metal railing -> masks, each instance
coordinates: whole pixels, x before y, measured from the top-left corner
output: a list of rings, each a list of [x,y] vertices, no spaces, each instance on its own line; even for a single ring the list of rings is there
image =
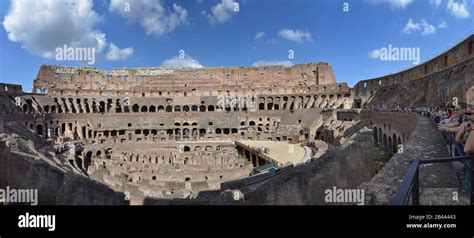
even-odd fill
[[[407,171],[395,195],[390,202],[390,205],[410,205],[409,201],[411,200],[411,205],[420,205],[419,200],[420,193],[419,170],[419,166],[423,164],[445,163],[459,161],[465,161],[470,164],[470,195],[470,204],[473,205],[473,198],[474,194],[473,189],[473,164],[474,154],[469,156],[464,156],[443,158],[429,159],[423,159],[425,160],[418,159],[411,161]]]

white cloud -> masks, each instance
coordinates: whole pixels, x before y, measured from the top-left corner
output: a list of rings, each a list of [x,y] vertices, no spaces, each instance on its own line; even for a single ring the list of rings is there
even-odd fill
[[[265,33],[263,32],[258,32],[257,34],[256,32],[255,39],[256,40],[258,40],[264,37],[265,35]]]
[[[187,23],[188,13],[186,9],[175,3],[172,6],[172,10],[166,8],[161,0],[156,1],[150,0],[136,0],[132,1],[126,0],[110,0],[109,11],[119,14],[131,24],[138,22],[145,30],[147,35],[162,36],[172,31],[179,26]],[[125,6],[129,6],[129,12],[128,10]]]
[[[203,68],[203,66],[195,59],[188,55],[183,56],[185,57],[181,57],[175,56],[171,58],[164,61],[163,62],[161,65],[162,67],[169,68]]]
[[[443,28],[447,28],[448,25],[446,21],[443,21],[439,23],[438,28],[441,28],[439,29]]]
[[[380,58],[381,52],[381,50],[380,49],[376,49],[370,52],[369,53],[369,57],[375,59],[376,59]]]
[[[238,8],[238,4],[236,1],[232,0],[221,0],[221,2],[211,8],[211,13],[206,15],[208,19],[211,24],[219,23],[223,23],[230,20],[235,13],[236,15]]]
[[[102,53],[108,46],[106,35],[97,28],[97,24],[102,21],[102,17],[93,10],[93,4],[92,0],[70,0],[66,1],[62,0],[36,1],[29,1],[26,4],[24,0],[12,0],[10,9],[2,23],[8,35],[10,41],[19,43],[25,49],[31,53],[53,60],[56,53],[56,49],[67,45],[67,47],[94,48],[96,53]],[[114,47],[119,48],[113,44]]]
[[[114,44],[115,43],[110,43],[108,55],[107,53],[106,58],[109,60],[122,60],[127,58],[131,56],[133,53],[134,52],[133,47],[125,48],[126,49],[121,49]]]
[[[96,52],[101,51],[106,45],[106,35],[94,27],[102,18],[92,8],[92,0],[71,0],[66,3],[60,0],[40,1],[29,1],[26,3],[21,0],[12,0],[10,9],[3,21],[3,25],[8,35],[9,41],[20,43],[25,49],[34,54],[50,59],[54,57],[56,48],[61,47],[66,44],[69,47],[85,47],[96,48]]]
[[[460,19],[468,18],[470,15],[469,11],[467,7],[468,4],[467,4],[466,0],[461,1],[457,2],[453,0],[448,0],[447,7],[447,9],[451,14],[452,15],[457,18]]]
[[[279,31],[278,35],[283,38],[287,40],[299,43],[305,42],[306,41],[311,42],[312,40],[312,38],[310,32],[307,32],[299,30],[285,29],[283,29]]]
[[[293,64],[292,62],[287,60],[288,61],[272,61],[260,60],[252,64],[252,67],[256,67],[271,66],[280,66],[289,67],[293,66]]]
[[[407,34],[411,34],[412,32],[416,32],[421,31],[421,34],[425,36],[428,35],[436,33],[436,27],[424,20],[424,19],[419,22],[414,22],[413,19],[410,18],[403,30],[403,32]]]
[[[442,0],[430,0],[430,3],[438,7],[439,6],[442,4]]]
[[[381,3],[386,4],[387,4],[392,8],[404,8],[406,7],[414,1],[412,0],[369,0],[370,3],[377,4]]]

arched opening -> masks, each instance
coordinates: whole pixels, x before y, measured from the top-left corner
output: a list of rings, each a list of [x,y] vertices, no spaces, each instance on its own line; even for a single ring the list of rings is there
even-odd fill
[[[184,107],[183,105],[183,112],[189,112],[190,110],[189,106],[185,105]]]
[[[104,113],[105,113],[105,102],[101,101],[99,104],[99,112]],[[74,111],[75,111],[74,107],[73,110]]]
[[[213,105],[209,105],[208,107],[208,111],[214,111],[214,106]]]
[[[138,112],[139,111],[139,107],[138,104],[134,104],[132,107],[132,111],[134,112]]]
[[[36,131],[38,135],[43,135],[43,126],[40,124],[39,123],[36,127]]]
[[[149,112],[156,112],[156,107],[152,105],[149,107]]]
[[[181,111],[181,107],[177,105],[177,106],[174,107],[174,111],[176,112],[180,112]]]
[[[393,134],[392,139],[393,144],[392,145],[392,152],[395,153],[397,152],[397,139],[396,134]]]
[[[161,104],[159,107],[158,105],[158,112],[164,112],[164,108]]]
[[[27,103],[26,105],[25,103],[22,107],[23,111],[23,113],[25,113],[29,112],[28,107]]]
[[[376,127],[375,126],[373,130],[374,144],[377,144],[378,142],[378,128]]]
[[[184,146],[183,149],[184,152],[188,152],[191,151],[190,147],[188,146]]]
[[[147,107],[146,106],[142,106],[141,108],[141,112],[147,112]]]
[[[389,135],[388,138],[388,142],[387,151],[390,153],[394,152],[392,150],[392,139]]]
[[[198,111],[198,106],[196,105],[194,105],[191,107],[191,111]]]
[[[379,128],[378,139],[378,144],[381,145],[382,145],[382,130],[383,129]]]
[[[107,148],[105,151],[105,156],[107,159],[111,159],[112,157],[112,148]]]
[[[84,168],[87,172],[87,168],[91,165],[92,155],[92,151],[90,151],[86,153],[84,163]]]
[[[200,139],[204,139],[203,138],[206,133],[206,129],[200,129],[199,132]]]
[[[199,109],[200,112],[205,112],[206,110],[206,106],[205,105],[201,105]]]
[[[267,106],[267,110],[273,110],[273,103],[268,103]]]
[[[166,112],[172,112],[173,111],[172,106],[167,106],[166,108]]]

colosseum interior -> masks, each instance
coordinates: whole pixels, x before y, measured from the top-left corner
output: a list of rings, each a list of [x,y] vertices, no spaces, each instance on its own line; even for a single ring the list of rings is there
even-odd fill
[[[394,107],[438,106],[456,97],[463,102],[474,102],[474,34],[451,49],[432,59],[409,69],[379,78],[362,80],[351,89],[346,83],[338,83],[330,64],[325,62],[302,64],[291,66],[210,68],[198,69],[122,68],[109,71],[88,67],[79,68],[44,64],[38,71],[31,93],[23,92],[21,85],[0,84],[0,186],[35,187],[39,189],[40,204],[224,204],[324,204],[324,188],[365,188],[366,204],[388,204],[398,188],[411,160],[418,156],[441,157],[448,155],[441,136],[428,119],[414,113],[389,112]],[[443,197],[452,190],[462,190],[455,165],[437,164],[421,168],[421,204],[453,204]],[[464,192],[458,204],[467,204],[468,195]],[[436,174],[435,178],[422,171],[429,171]]]

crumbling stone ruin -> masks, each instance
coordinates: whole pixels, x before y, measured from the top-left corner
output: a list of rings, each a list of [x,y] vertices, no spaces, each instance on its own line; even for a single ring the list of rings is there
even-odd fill
[[[160,198],[195,198],[200,191],[219,189],[222,182],[248,177],[254,167],[260,166],[273,160],[269,158],[252,157],[239,152],[234,141],[276,141],[287,147],[295,145],[301,148],[300,142],[312,143],[319,138],[332,144],[335,139],[350,123],[339,121],[337,110],[350,109],[352,105],[352,93],[347,84],[338,84],[328,63],[312,63],[287,67],[185,69],[179,70],[157,68],[117,69],[105,71],[94,68],[83,68],[42,65],[33,84],[33,94],[27,94],[5,90],[2,100],[4,112],[1,117],[8,127],[18,122],[44,139],[62,159],[62,163],[69,164],[79,173],[107,185],[116,190],[136,196]]]
[[[417,142],[437,146],[439,142],[430,139],[440,137],[427,121],[414,115],[380,112],[398,107],[433,106],[449,102],[454,96],[461,102],[474,102],[473,34],[450,50],[422,64],[398,73],[370,80],[361,80],[352,90],[346,83],[337,83],[331,67],[328,63],[311,63],[292,66],[208,68],[202,69],[126,68],[107,71],[89,67],[41,66],[33,83],[33,93],[24,93],[18,85],[0,84],[0,152],[2,163],[1,185],[9,184],[37,186],[44,190],[43,201],[54,204],[82,204],[79,200],[67,199],[66,192],[75,192],[91,204],[159,204],[324,204],[323,190],[335,186],[343,188],[363,188],[368,191],[367,200],[372,204],[386,204],[396,190],[412,156],[420,156]],[[453,190],[457,185],[451,168],[443,168],[444,185],[428,182],[426,193]],[[392,157],[380,171],[376,170],[373,159],[373,147],[378,146]],[[18,174],[27,171],[31,178],[20,181],[10,171],[15,168]],[[401,154],[397,149],[399,145],[407,145],[408,153]],[[434,137],[420,137],[420,130],[432,132]],[[439,151],[430,155],[443,155],[443,147],[435,146]],[[263,167],[273,171],[254,175]],[[42,167],[33,171],[37,166],[25,166],[34,162]],[[46,172],[49,167],[54,167],[54,172]],[[68,187],[64,181],[79,188]]]

